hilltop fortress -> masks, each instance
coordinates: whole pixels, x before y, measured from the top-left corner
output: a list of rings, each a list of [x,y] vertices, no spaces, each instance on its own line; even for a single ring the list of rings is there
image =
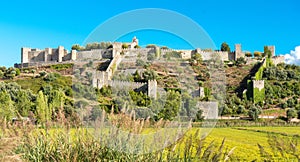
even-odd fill
[[[180,58],[184,60],[190,59],[193,55],[197,53],[201,54],[203,61],[213,59],[216,55],[223,61],[231,62],[243,57],[248,63],[257,62],[257,59],[250,57],[246,57],[246,52],[243,52],[241,44],[235,44],[234,51],[230,52],[225,51],[201,49],[198,48],[193,50],[183,50],[163,48],[154,45],[148,46],[145,48],[139,48],[138,44],[138,40],[135,36],[131,42],[124,43],[118,42],[111,43],[109,47],[103,49],[75,50],[68,51],[62,45],[57,48],[46,48],[43,50],[39,49],[25,48],[26,47],[21,48],[21,64],[15,64],[15,67],[20,68],[41,66],[54,64],[78,62],[94,61],[107,64],[102,70],[94,70],[93,75],[92,86],[99,88],[109,85],[121,85],[127,87],[132,87],[136,89],[139,87],[146,87],[149,96],[156,98],[157,88],[157,82],[153,80],[146,83],[134,83],[116,82],[112,80],[113,75],[120,63],[129,64],[135,64],[138,59],[147,60],[164,57],[165,58],[169,55],[175,53]],[[266,46],[271,53],[273,64],[278,65],[276,64],[284,62],[284,56],[275,56],[275,46]],[[264,87],[263,82],[254,81],[253,87],[260,89]],[[200,87],[197,96],[204,97],[203,87]]]
[[[180,53],[182,59],[189,59],[194,55],[192,54],[198,53],[202,55],[203,60],[207,60],[211,59],[215,55],[220,56],[221,60],[226,61],[234,61],[239,58],[244,57],[249,60],[253,58],[247,58],[242,50],[241,44],[235,44],[234,51],[231,52],[215,50],[203,50],[198,48],[193,50],[168,49],[164,49],[154,46],[147,48],[135,48],[138,44],[138,40],[135,36],[131,43],[123,43],[117,42],[113,42],[111,48],[105,49],[101,49],[79,50],[81,51],[71,50],[70,52],[62,46],[58,46],[58,48],[46,48],[43,50],[39,49],[22,47],[21,50],[21,64],[15,64],[15,67],[21,68],[26,67],[41,65],[62,63],[67,62],[78,61],[82,61],[90,59],[95,60],[108,59],[112,59],[120,55],[124,55],[131,58],[135,56],[140,55],[146,57],[148,55],[155,54],[157,58],[165,55],[170,52],[176,52]],[[275,46],[267,46],[271,53],[276,63],[283,62],[284,57],[275,57]]]

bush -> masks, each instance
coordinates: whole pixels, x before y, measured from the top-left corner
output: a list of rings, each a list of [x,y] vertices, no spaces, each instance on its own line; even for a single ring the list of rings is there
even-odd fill
[[[287,110],[286,115],[289,122],[292,118],[293,118],[297,117],[297,111],[295,109],[291,108]]]
[[[261,56],[261,52],[257,51],[255,51],[254,54],[255,57],[260,57]]]
[[[125,49],[129,48],[128,47],[128,44],[124,44],[126,43],[122,44],[122,48]]]
[[[141,59],[137,59],[136,62],[136,66],[145,66],[146,64],[146,62]]]
[[[261,113],[261,109],[260,108],[255,106],[256,105],[252,105],[248,112],[249,117],[253,120],[256,121],[257,121],[259,116]]]
[[[252,57],[252,53],[248,52],[244,54],[246,55],[244,56],[248,57]]]
[[[47,75],[47,72],[43,71],[42,71],[38,74],[42,77],[43,77]]]

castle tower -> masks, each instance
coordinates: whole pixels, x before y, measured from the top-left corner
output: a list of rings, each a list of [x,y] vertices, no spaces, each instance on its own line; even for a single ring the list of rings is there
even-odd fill
[[[271,45],[273,46],[267,46],[268,49],[271,53],[271,57],[275,56],[275,46]]]
[[[45,48],[44,55],[44,61],[47,62],[48,60],[48,56],[51,55],[52,55],[52,48]]]
[[[139,41],[136,37],[135,35],[132,40],[131,46],[130,44],[131,49],[135,48],[135,46],[137,46]]]
[[[243,57],[242,49],[241,44],[235,44],[235,55],[234,59],[236,60],[241,57]]]
[[[64,55],[64,47],[63,46],[59,46],[58,49],[57,56],[58,54],[58,60],[56,61],[61,62],[62,62],[62,59]]]
[[[199,90],[199,97],[201,98],[205,97],[204,87],[200,87]]]
[[[253,83],[253,102],[256,103],[263,102],[265,98],[264,80],[254,80],[252,81]]]
[[[71,60],[74,61],[76,60],[77,56],[77,51],[75,50],[71,50]]]
[[[148,96],[152,98],[157,99],[157,81],[155,80],[148,80]]]
[[[28,63],[29,61],[29,53],[31,50],[31,48],[27,48],[23,47],[21,49],[21,63]]]

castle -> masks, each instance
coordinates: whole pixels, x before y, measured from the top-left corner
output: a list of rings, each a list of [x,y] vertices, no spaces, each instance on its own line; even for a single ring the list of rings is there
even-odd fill
[[[255,60],[245,56],[246,52],[243,52],[241,44],[236,44],[233,52],[213,50],[203,50],[198,48],[193,50],[181,50],[160,48],[156,46],[152,46],[147,48],[137,48],[139,41],[135,36],[131,42],[126,43],[116,42],[112,43],[111,47],[106,49],[76,50],[71,50],[71,53],[62,46],[58,46],[58,48],[45,48],[44,50],[21,47],[21,64],[15,64],[15,67],[19,68],[63,63],[70,62],[79,62],[90,61],[107,62],[110,64],[101,71],[94,71],[93,74],[92,86],[98,88],[109,85],[114,85],[119,84],[128,87],[136,88],[146,86],[147,84],[147,92],[149,96],[156,98],[157,88],[157,82],[154,80],[147,83],[136,83],[116,82],[112,80],[113,75],[121,62],[125,62],[127,64],[134,64],[138,59],[147,60],[151,54],[156,58],[163,57],[170,53],[175,52],[180,54],[181,59],[186,60],[190,59],[193,55],[197,53],[201,54],[204,61],[214,58],[214,55],[219,57],[222,61],[236,61],[238,58],[245,57],[248,63]],[[275,56],[275,46],[267,46],[267,49],[271,52],[272,60],[275,65],[284,62],[284,56]],[[258,87],[259,89],[264,86],[263,82],[255,82],[254,87]],[[199,92],[199,96],[203,97],[204,95],[203,88],[200,87]]]
[[[135,36],[130,43],[125,43],[116,42],[112,43],[112,48],[106,49],[95,49],[78,51],[74,50],[68,51],[62,46],[58,46],[58,48],[46,48],[43,50],[39,49],[35,49],[23,47],[21,49],[21,64],[15,64],[15,67],[21,68],[39,65],[52,64],[62,63],[66,62],[79,61],[91,59],[94,60],[108,59],[112,59],[120,54],[124,54],[131,58],[140,54],[141,55],[146,57],[150,54],[157,53],[159,47],[141,48],[135,48],[138,44],[138,40]],[[203,60],[207,60],[211,59],[213,55],[218,55],[224,61],[234,61],[241,57],[245,57],[245,52],[242,51],[241,44],[235,44],[235,50],[232,52],[213,50],[203,50],[198,48],[193,50],[167,49],[159,49],[159,57],[163,56],[170,52],[174,51],[180,53],[182,59],[190,59],[196,52],[202,55]],[[281,63],[284,59],[283,57],[275,57],[275,46],[267,46],[271,53],[276,63]],[[124,43],[126,46],[124,48]]]

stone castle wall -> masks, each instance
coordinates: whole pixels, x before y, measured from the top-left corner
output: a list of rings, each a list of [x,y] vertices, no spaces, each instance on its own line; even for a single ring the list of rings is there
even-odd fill
[[[253,88],[258,88],[260,92],[263,88],[264,90],[264,80],[253,80]]]
[[[273,58],[272,56],[272,61],[274,65],[281,64],[279,63],[284,63],[285,57],[283,56],[274,56]]]
[[[64,61],[63,57],[65,57],[68,53],[68,51],[64,49],[64,47],[63,46],[59,46],[57,49],[47,48],[44,49],[46,50],[34,49],[23,47],[21,50],[21,63],[29,63],[42,62],[46,62],[50,61],[60,62]],[[67,61],[70,61],[68,60],[64,59]]]

